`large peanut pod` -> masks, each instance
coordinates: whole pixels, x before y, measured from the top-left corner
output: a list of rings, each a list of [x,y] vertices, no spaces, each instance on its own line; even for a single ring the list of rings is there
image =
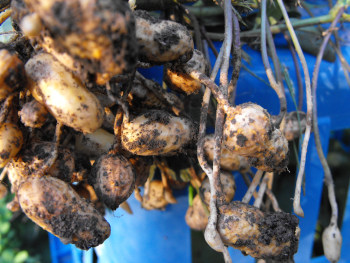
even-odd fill
[[[189,31],[182,25],[173,21],[156,19],[143,10],[138,10],[134,12],[136,23],[136,37],[139,48],[139,59],[142,61],[157,64],[162,64],[168,62],[179,60],[184,63],[190,59],[193,53],[194,45],[192,37]]]
[[[192,141],[195,135],[193,123],[189,119],[174,116],[169,113],[162,111],[153,110],[139,116],[128,122],[124,120],[122,127],[122,145],[125,149],[134,154],[147,156],[150,155],[157,155],[174,153],[180,150]]]
[[[128,4],[120,0],[106,0],[102,1],[94,0],[24,0],[30,11],[37,13],[40,18],[43,25],[52,38],[54,48],[61,53],[66,53],[84,66],[84,68],[90,72],[99,74],[99,84],[103,84],[116,74],[123,74],[133,69],[136,64],[137,58],[137,47],[135,31],[135,20]]]
[[[60,122],[66,125],[84,133],[90,133],[95,131],[102,125],[104,112],[97,98],[83,86],[81,82],[59,62],[49,54],[45,53],[39,53],[28,61],[25,66],[26,73],[32,80],[30,87],[32,94],[36,100],[45,105],[52,115]]]
[[[298,220],[296,216],[282,212],[268,213],[264,213],[257,208],[241,202],[236,201],[226,205],[219,206],[218,230],[224,244],[231,246],[242,251],[242,253],[247,254],[255,258],[276,260],[280,262],[288,262],[298,250],[298,234],[297,232]]]
[[[56,178],[50,177],[31,177],[21,184],[18,190],[18,200],[23,211],[28,217],[42,228],[58,237],[65,243],[72,243],[81,249],[88,249],[96,246],[104,242],[110,235],[110,225],[96,209],[92,205],[82,198],[66,183]]]
[[[224,126],[224,146],[228,149],[242,156],[250,156],[258,151],[263,149],[264,145],[269,138],[272,128],[270,117],[267,111],[257,104],[249,103],[245,103],[234,107],[229,107],[226,113],[226,120]]]
[[[7,49],[1,49],[0,52],[0,101],[6,99],[8,95],[20,88],[24,87],[26,83],[26,78],[24,72],[24,67],[23,63],[16,54],[11,54]]]
[[[10,123],[4,123],[0,124],[0,168],[3,168],[20,150],[23,144],[23,136],[22,132],[16,124]]]

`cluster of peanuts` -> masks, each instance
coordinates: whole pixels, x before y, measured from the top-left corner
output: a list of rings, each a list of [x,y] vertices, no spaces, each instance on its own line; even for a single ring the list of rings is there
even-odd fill
[[[161,20],[142,10],[131,10],[126,1],[112,0],[11,0],[13,26],[22,36],[10,43],[0,45],[0,98],[2,102],[0,132],[0,166],[8,176],[15,197],[7,206],[12,211],[21,210],[39,226],[60,238],[65,243],[72,243],[82,249],[88,249],[104,242],[110,236],[110,226],[103,216],[105,207],[113,210],[127,206],[126,201],[133,192],[145,209],[164,209],[167,204],[176,203],[171,188],[182,187],[194,179],[179,181],[164,160],[178,156],[187,159],[193,158],[196,146],[198,126],[184,111],[183,101],[180,97],[200,92],[202,84],[187,73],[194,70],[208,75],[208,62],[202,53],[195,49],[190,31],[185,26],[170,20]],[[226,204],[219,208],[219,231],[224,242],[254,257],[280,259],[290,258],[297,250],[297,220],[286,213],[263,213],[259,209],[240,202],[233,202],[235,183],[231,172],[235,170],[246,171],[251,165],[263,171],[280,172],[286,168],[288,157],[288,143],[281,131],[275,128],[267,111],[252,102],[227,108],[221,159],[221,178]],[[186,214],[186,222],[194,229],[203,230],[207,224],[210,189],[208,178],[197,176],[198,192]],[[160,85],[137,72],[138,67],[164,65],[164,81],[169,89],[165,90]],[[209,162],[213,160],[214,137],[209,134],[205,139],[204,149]],[[149,176],[156,163],[163,180],[153,179]],[[276,229],[287,233],[280,239]],[[138,189],[144,185],[143,197]]]

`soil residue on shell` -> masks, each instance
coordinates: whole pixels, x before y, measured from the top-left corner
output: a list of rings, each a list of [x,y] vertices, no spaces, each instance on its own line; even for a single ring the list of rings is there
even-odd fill
[[[146,113],[145,112],[144,116],[147,120],[146,122],[139,126],[144,126],[149,125],[155,122],[158,123],[160,123],[164,125],[168,125],[170,123],[170,119],[171,117],[168,113],[161,111],[150,111]]]
[[[178,33],[179,30],[183,30],[180,25],[171,23],[169,23],[166,21],[164,21],[164,29],[159,32],[155,32],[154,36],[154,40],[157,44],[161,55],[169,50],[174,46],[178,44],[180,40]]]
[[[298,225],[299,221],[297,217],[293,215],[283,212],[277,212],[273,213],[267,213],[258,223],[260,234],[258,238],[258,241],[265,245],[269,245],[274,238],[277,246],[279,246],[290,242],[290,246],[285,246],[282,253],[277,256],[273,257],[274,260],[284,261],[291,258],[297,251],[298,245],[298,239],[296,235],[296,229]]]

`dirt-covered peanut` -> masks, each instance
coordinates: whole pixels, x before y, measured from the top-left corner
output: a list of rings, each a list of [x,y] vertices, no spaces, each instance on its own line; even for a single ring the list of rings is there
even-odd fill
[[[224,147],[222,147],[221,152],[220,165],[221,169],[223,169],[229,171],[245,171],[250,168],[249,167],[248,161],[246,157],[241,156],[230,150]],[[213,134],[211,134],[204,137],[204,151],[207,158],[212,162],[214,158],[214,143],[215,143]]]
[[[208,215],[205,210],[204,205],[201,200],[199,195],[196,195],[193,200],[193,205],[188,208],[185,216],[185,220],[188,226],[192,229],[200,231],[206,230],[205,229],[208,223]]]
[[[18,200],[23,211],[28,217],[42,228],[58,237],[65,243],[72,243],[81,249],[87,249],[97,246],[102,243],[110,236],[110,226],[100,213],[89,203],[78,195],[68,184],[56,178],[46,177],[31,177],[21,184],[18,190]]]
[[[2,199],[7,195],[8,191],[6,186],[0,181],[0,199]]]
[[[25,126],[33,128],[39,128],[43,126],[47,119],[49,115],[49,114],[45,106],[41,104],[35,100],[30,101],[32,102],[28,102],[24,104],[20,112],[19,113],[21,120],[21,121]]]
[[[12,159],[10,163],[7,165],[8,177],[11,183],[11,191],[15,193],[17,190],[19,185],[29,177],[40,175],[40,171],[42,171],[50,161],[50,159],[54,157],[55,143],[51,142],[35,142],[27,146],[19,155]],[[76,179],[73,173],[75,169],[75,160],[73,154],[69,149],[59,145],[57,158],[52,165],[46,172],[47,175],[56,177],[66,182],[75,182]]]
[[[288,262],[289,259],[292,259],[298,248],[298,237],[297,232],[298,220],[296,216],[284,212],[264,213],[257,208],[241,202],[236,201],[226,205],[219,206],[218,226],[217,228],[220,234],[221,238],[225,245],[231,246],[242,251],[243,254],[252,256],[253,258],[278,260],[280,262]]]
[[[335,224],[331,224],[323,231],[322,236],[322,241],[324,253],[325,257],[331,262],[338,262],[340,258],[341,254],[342,242],[342,236],[340,231],[337,225]]]
[[[160,20],[150,15],[146,11],[138,10],[134,12],[136,23],[136,35],[137,43],[139,46],[139,60],[153,64],[162,64],[167,62],[178,61],[184,63],[190,59],[193,53],[194,45],[192,37],[189,31],[182,24],[167,20]]]
[[[122,74],[130,71],[135,67],[137,58],[137,45],[135,31],[135,21],[131,10],[125,1],[117,0],[103,0],[105,1],[91,0],[86,1],[80,0],[26,0],[24,1],[30,10],[37,13],[40,18],[43,25],[54,40],[54,45],[56,49],[67,53],[84,66],[87,71],[99,74],[99,84],[104,84],[113,76],[117,74]]]
[[[195,128],[193,123],[189,119],[174,116],[167,112],[163,111],[153,110],[140,115],[128,122],[124,120],[122,127],[122,133],[121,137],[122,141],[122,145],[125,149],[134,154],[147,156],[154,155],[170,154],[182,150],[187,145],[193,141],[195,134]]]
[[[11,52],[5,49],[0,49],[0,101],[6,99],[8,95],[12,93],[21,88],[24,88],[26,84],[26,77],[23,63],[18,57],[15,53],[11,53]]]
[[[91,174],[89,178],[89,182],[93,187],[99,199],[108,207],[113,210],[117,209],[121,203],[128,199],[132,193],[134,189],[135,181],[135,176],[133,168],[130,162],[124,157],[121,155],[107,154],[101,156],[94,164]]]
[[[23,136],[22,132],[18,126],[17,124],[11,123],[1,123],[0,126],[0,168],[2,168],[14,157],[15,157],[20,150],[23,144]]]
[[[288,162],[289,158],[289,154],[288,142],[282,133],[279,129],[275,129],[272,133],[270,139],[266,143],[263,150],[259,151],[252,156],[248,157],[248,161],[250,165],[255,167],[260,170],[270,172],[280,172],[286,169]]]
[[[46,53],[41,53],[36,55],[27,62],[25,66],[26,73],[31,80],[30,90],[37,101],[45,105],[51,114],[60,122],[66,125],[84,133],[90,133],[95,131],[102,125],[103,119],[103,109],[98,100],[91,92],[87,90],[79,80],[51,55]]]
[[[228,203],[232,201],[234,197],[236,189],[236,182],[235,184],[234,176],[230,173],[221,171],[220,176],[220,180],[222,187],[224,198],[224,200]],[[205,202],[208,207],[210,203],[210,192],[211,194],[210,187],[209,179],[207,176],[203,181],[200,188],[200,193],[203,197],[203,201]]]
[[[165,192],[165,188],[161,180],[154,180],[150,182],[149,186],[149,190],[147,194],[144,194],[142,202],[142,207],[148,210],[160,209],[161,210],[165,209],[165,208],[168,203],[168,202],[165,198],[164,194]]]
[[[184,92],[187,94],[191,94],[197,92],[201,87],[201,83],[197,80],[194,79],[185,73],[195,70],[205,74],[207,73],[209,67],[206,59],[202,53],[199,50],[195,49],[192,58],[184,64],[176,64],[172,66],[167,67],[165,72],[165,76],[164,80],[169,87],[175,90]]]
[[[114,139],[114,135],[101,128],[95,131],[95,132],[87,134],[77,134],[75,138],[75,150],[80,153],[84,154],[92,158],[96,158],[104,154],[110,150],[113,144]]]
[[[270,117],[267,111],[257,104],[249,103],[245,103],[234,107],[229,107],[226,113],[226,120],[224,126],[224,134],[223,143],[226,148],[242,156],[250,156],[261,149],[265,143],[269,138],[272,128]]]

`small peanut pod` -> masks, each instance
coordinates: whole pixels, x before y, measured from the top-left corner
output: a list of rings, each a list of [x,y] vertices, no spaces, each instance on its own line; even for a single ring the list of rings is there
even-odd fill
[[[333,224],[334,225],[329,225],[324,231],[322,235],[322,241],[324,253],[325,257],[331,262],[334,263],[339,261],[341,255],[342,239],[341,233],[337,225]]]
[[[137,56],[137,46],[135,32],[135,23],[133,15],[127,3],[120,0],[106,0],[102,1],[92,0],[31,0],[24,1],[30,10],[37,13],[40,18],[43,25],[51,35],[54,40],[54,45],[56,49],[67,53],[80,63],[90,72],[99,74],[98,81],[101,85],[105,83],[113,76],[117,74],[123,74],[132,70],[136,64]]]
[[[0,126],[0,168],[2,168],[14,157],[15,157],[20,150],[23,144],[23,136],[22,132],[19,127],[15,124],[11,123],[1,123]]]
[[[168,202],[165,197],[165,188],[162,182],[158,180],[154,180],[150,182],[148,194],[144,194],[142,202],[142,207],[147,210],[161,209],[161,210],[165,209],[165,208],[168,203]]]
[[[65,243],[74,243],[78,248],[87,250],[91,247],[95,247],[104,242],[110,236],[110,226],[100,213],[89,203],[78,195],[68,184],[56,178],[50,177],[31,177],[21,184],[18,190],[18,200],[23,211],[28,217],[42,228],[58,237]]]
[[[104,112],[102,107],[96,97],[84,87],[80,81],[60,63],[50,55],[45,53],[39,53],[28,61],[25,66],[26,73],[32,81],[30,87],[33,96],[36,100],[45,105],[48,110],[57,120],[57,121],[84,133],[90,133],[95,131],[102,125]]]
[[[224,196],[226,203],[228,203],[232,201],[234,197],[236,189],[236,184],[233,175],[230,173],[225,172],[221,172],[220,175],[220,180],[222,187],[223,192],[222,193]],[[207,176],[203,181],[200,188],[200,193],[203,198],[202,198],[206,205],[209,206],[210,202],[210,195],[211,195],[209,179]]]
[[[140,61],[147,62],[153,64],[162,64],[167,62],[178,61],[178,60],[183,63],[189,60],[193,54],[194,45],[192,37],[189,31],[182,25],[172,21],[155,19],[157,18],[150,16],[146,11],[138,10],[134,12],[136,23],[136,37],[139,48],[139,57]]]
[[[231,246],[242,251],[243,254],[247,254],[255,258],[276,260],[282,262],[288,262],[297,251],[298,245],[298,234],[297,232],[298,220],[296,216],[282,212],[268,213],[264,213],[257,208],[241,202],[236,201],[226,205],[219,206],[218,226],[218,230],[224,244]]]
[[[21,88],[24,88],[26,83],[26,79],[23,62],[20,60],[16,54],[11,54],[7,49],[1,49],[0,52],[0,101],[6,99],[8,95],[12,93]]]
[[[279,129],[275,129],[271,135],[271,139],[267,141],[265,145],[263,150],[259,151],[252,156],[254,157],[248,157],[248,161],[250,165],[255,167],[260,170],[268,172],[274,172],[272,171],[280,172],[287,168],[288,162],[289,153],[288,142],[287,140]]]
[[[192,229],[200,231],[206,230],[205,229],[208,223],[208,216],[206,213],[204,206],[206,205],[202,203],[202,202],[199,195],[196,195],[193,200],[193,205],[189,207],[186,213],[185,218],[187,225]]]
[[[188,95],[197,92],[201,87],[201,83],[197,80],[194,79],[185,72],[190,72],[194,70],[198,71],[204,74],[206,74],[208,70],[208,63],[205,57],[200,51],[195,49],[192,58],[184,64],[176,64],[172,66],[166,68],[165,77],[165,81],[167,85],[171,88],[175,90],[184,92]]]
[[[182,150],[187,145],[193,141],[195,134],[195,128],[193,123],[186,118],[174,116],[164,111],[153,110],[145,113],[128,122],[124,120],[122,127],[122,133],[121,137],[122,141],[122,145],[125,149],[134,154],[147,156],[152,155],[159,155],[170,154]]]
[[[41,104],[35,100],[30,101],[32,102],[28,102],[24,104],[19,114],[21,118],[21,121],[25,126],[33,128],[39,128],[43,126],[47,119],[49,115],[48,111],[47,110],[44,105]]]
[[[233,108],[229,107],[226,113],[227,115],[224,127],[223,139],[224,141],[224,146],[228,149],[242,156],[249,156],[262,149],[265,143],[269,138],[271,131],[272,124],[271,126],[270,116],[267,111],[257,104],[249,103],[245,103]]]
[[[130,162],[124,157],[120,155],[107,154],[100,157],[97,162],[94,163],[93,169],[89,178],[89,182],[93,187],[100,201],[101,201],[108,207],[113,210],[117,209],[121,203],[128,199],[132,193],[134,189],[135,181],[135,176],[133,168]]]
[[[229,171],[245,171],[250,168],[249,167],[248,161],[246,157],[241,156],[231,151],[224,147],[222,147],[221,152],[220,165],[221,169],[223,169]],[[204,151],[207,157],[210,161],[213,161],[214,155],[214,136],[212,135],[207,135],[204,139]]]

